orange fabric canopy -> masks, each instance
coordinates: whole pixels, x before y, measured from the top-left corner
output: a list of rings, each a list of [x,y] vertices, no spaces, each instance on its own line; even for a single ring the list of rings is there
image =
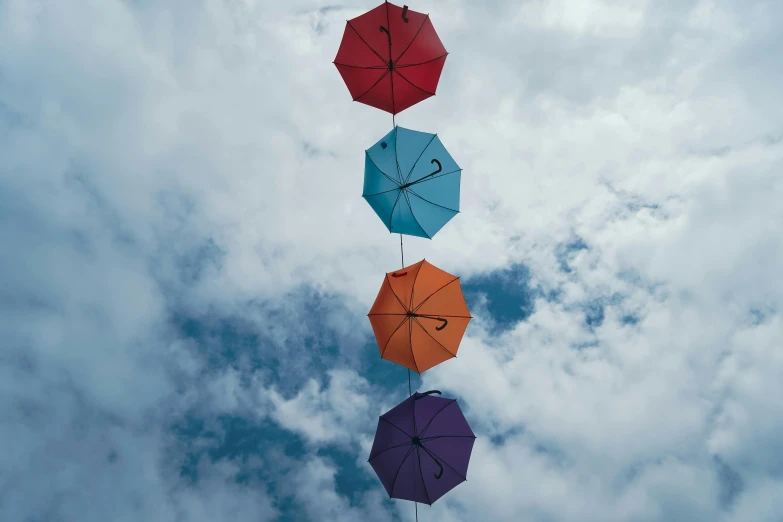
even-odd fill
[[[471,317],[458,278],[423,260],[398,271],[387,273],[377,297],[368,315],[379,347],[381,357],[401,365],[420,374],[448,359],[456,357],[458,348]]]

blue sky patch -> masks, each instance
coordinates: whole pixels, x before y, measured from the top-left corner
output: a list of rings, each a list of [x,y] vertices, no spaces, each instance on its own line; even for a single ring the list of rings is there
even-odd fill
[[[558,262],[560,270],[567,273],[571,273],[572,269],[570,263],[578,252],[583,250],[587,250],[588,246],[581,237],[576,236],[576,238],[569,242],[558,246],[556,250],[556,258]]]
[[[744,490],[744,481],[740,474],[738,473],[717,455],[713,457],[714,465],[718,476],[719,486],[719,500],[720,504],[723,509],[730,509]]]
[[[596,300],[589,303],[585,306],[585,323],[588,328],[592,330],[601,326],[603,323],[605,316],[605,307],[602,301]]]
[[[378,489],[378,482],[368,464],[369,474],[367,473],[367,469],[361,469],[357,466],[356,453],[353,449],[350,453],[339,449],[333,446],[320,448],[316,454],[320,457],[327,457],[336,465],[337,471],[335,476],[336,490],[338,494],[347,498],[351,506],[358,506],[363,495],[369,491]]]
[[[461,281],[462,288],[472,315],[477,316],[481,311],[479,304],[482,299],[486,299],[486,312],[494,325],[494,330],[499,331],[511,329],[516,323],[525,319],[533,313],[535,294],[529,285],[530,281],[529,269],[524,264],[515,264],[507,268],[468,278]]]

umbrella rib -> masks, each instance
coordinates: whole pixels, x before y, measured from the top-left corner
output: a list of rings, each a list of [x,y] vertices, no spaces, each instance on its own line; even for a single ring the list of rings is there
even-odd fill
[[[415,196],[424,201],[434,206],[436,206],[454,213],[457,214],[459,213],[459,210],[449,208],[431,201],[421,196],[417,193],[415,191],[411,190],[410,192]]]
[[[353,26],[350,21],[347,21],[348,26],[352,29],[367,47],[380,59],[386,64],[387,62],[380,54],[373,49],[370,45]]]
[[[401,183],[393,179],[387,174],[377,165],[369,154],[367,150],[366,152],[365,150],[366,156],[371,162],[378,170],[381,174],[394,183],[398,185],[398,189]],[[397,188],[393,189],[389,189],[392,190],[397,190]],[[371,195],[375,195],[377,194],[373,194]]]
[[[437,416],[449,406],[456,403],[456,399],[451,399],[448,404],[447,404],[437,412],[436,413],[430,420],[421,432],[420,435],[424,435],[426,431],[432,423]]]
[[[413,193],[412,194],[426,202],[444,209],[447,210],[457,213],[459,213],[459,211],[451,208],[440,205],[429,200],[419,195],[419,194],[412,190],[408,186],[408,190]]]
[[[379,82],[385,78],[389,73],[388,69],[372,86],[359,96],[355,98],[354,97],[354,101],[358,101],[364,96],[377,86]]]
[[[418,36],[423,27],[428,19],[429,19],[429,15],[427,14],[422,22],[421,26],[419,28],[409,44],[395,61],[399,61],[405,54],[411,46]],[[387,8],[387,18],[388,16],[388,6]],[[391,60],[391,53],[390,58]]]
[[[398,426],[382,416],[378,418],[382,420],[383,420],[408,437],[413,438],[413,436],[409,434]]]
[[[349,68],[362,69],[379,70],[388,69],[388,67],[386,66],[362,66],[352,65],[335,62],[332,63],[337,66],[347,67]],[[421,64],[417,64],[415,65],[419,65]]]
[[[407,442],[399,444],[392,446],[391,446],[380,451],[368,459],[368,463],[382,454],[392,449],[394,449],[408,445],[412,445],[412,442]]]
[[[388,278],[388,273],[386,276],[386,281],[387,281],[392,292],[395,297],[406,312],[410,309],[406,306],[405,305],[396,293]],[[407,317],[407,312],[406,315]]]
[[[410,211],[411,215],[416,223],[428,239],[431,239],[431,236],[425,231],[423,227],[417,219],[410,203],[409,197],[408,196],[407,191],[403,190],[400,191],[405,195],[405,200],[407,204]]]
[[[446,461],[433,452],[430,448],[425,448],[426,451],[430,453],[450,468],[456,474],[465,481],[468,481],[466,480],[468,479],[458,472]]]
[[[391,210],[390,214],[389,229],[393,228],[392,222],[393,220],[393,214],[396,207],[399,201],[401,194],[405,191],[400,190],[398,194],[394,204]]]
[[[406,176],[406,179],[403,181],[406,183],[419,160],[435,138],[437,137],[437,134],[433,134],[432,138],[430,140],[414,163],[409,172]]]
[[[442,349],[447,353],[453,357],[457,357],[456,356],[455,354],[451,352],[431,335],[421,323],[414,317],[414,319],[419,326],[424,330],[427,335],[431,337],[440,347]]]
[[[400,165],[398,152],[398,148],[399,136],[398,128],[395,124],[394,134],[395,132],[395,164],[399,179],[400,179],[400,184],[403,184],[402,179],[403,177],[400,169]]]
[[[405,68],[423,65],[439,60],[448,56],[448,52],[444,54],[426,61],[413,64],[397,65],[395,63],[395,68]],[[379,67],[381,66],[377,66],[375,67]]]
[[[413,307],[414,303],[414,296],[415,286],[418,276],[421,272],[424,266],[423,262],[422,262],[419,268],[419,269],[414,277],[414,280],[412,284],[411,293],[411,298],[410,302],[411,308]],[[415,220],[415,215],[414,218]]]
[[[398,330],[400,329],[407,319],[403,319],[403,320],[395,329],[389,337],[386,342],[381,352],[381,357],[382,359],[384,355],[386,350],[387,349],[391,339]]]
[[[428,91],[415,84],[404,76],[399,70],[395,69],[392,72],[397,74],[404,80],[417,89],[431,96],[436,96],[436,93]]]
[[[396,190],[401,190],[398,188],[395,188],[376,193],[370,194],[363,194],[362,197],[369,197],[376,196],[384,194],[395,191]]]
[[[435,175],[430,174],[420,179],[409,184],[407,188],[417,184],[433,180],[448,175],[461,172],[464,169],[458,168],[459,169],[444,173],[439,173]]]
[[[455,278],[442,286],[436,290],[431,294],[421,303],[412,311],[414,312],[423,306],[426,302],[428,300],[437,293],[447,286],[455,281],[459,281],[459,277],[455,277]]]
[[[410,349],[416,371],[418,374],[422,374],[419,370],[418,364],[416,360],[415,355],[413,348],[412,337],[412,321],[408,321],[409,325],[409,341]],[[414,403],[414,432],[415,430],[415,401]]]
[[[444,435],[442,436],[437,436],[425,438],[421,438],[420,440],[421,442],[425,442],[438,439],[447,438],[467,438],[476,439],[476,436],[474,435],[469,436],[465,435],[460,436],[458,435]]]
[[[390,78],[391,82],[391,91],[392,113],[393,115],[397,113],[395,101],[394,94],[393,73]],[[389,58],[391,64],[392,62],[392,46],[391,37],[389,36],[388,44],[389,52]],[[389,17],[389,11],[388,2],[386,2],[386,10],[387,26],[391,31],[391,27]]]
[[[429,495],[424,478],[422,469],[420,453],[418,448],[416,448],[416,450],[419,466],[419,470],[423,485],[426,497],[429,505],[433,505]]]
[[[415,84],[401,73],[398,69],[395,68],[394,71],[395,72],[403,79],[411,85],[425,93],[430,95],[435,97],[437,93],[431,92]]]
[[[404,463],[412,452],[412,449],[416,446],[411,446],[411,450],[409,450],[405,457],[402,460],[395,475],[394,481],[392,482],[391,492],[393,496],[395,486],[401,469],[404,464]]]
[[[418,314],[416,314],[420,317],[430,318],[435,319],[442,317],[455,318],[462,318],[471,319],[474,317],[470,316],[447,315]],[[382,315],[380,314],[367,314],[370,315]],[[401,315],[399,314],[387,314],[390,315]]]
[[[447,315],[443,314],[439,315],[427,314],[416,314],[420,317],[431,318],[435,319],[440,317],[455,318],[461,318],[472,319],[474,316],[469,316]],[[403,314],[397,313],[388,313],[385,312],[381,313],[368,313],[367,316],[407,316],[407,313]]]

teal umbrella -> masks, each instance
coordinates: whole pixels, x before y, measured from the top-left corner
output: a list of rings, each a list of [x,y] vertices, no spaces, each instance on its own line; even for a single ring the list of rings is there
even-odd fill
[[[428,238],[432,238],[443,226],[459,212],[460,183],[461,169],[446,150],[437,135],[396,127],[366,152],[363,198],[368,202],[390,232]]]

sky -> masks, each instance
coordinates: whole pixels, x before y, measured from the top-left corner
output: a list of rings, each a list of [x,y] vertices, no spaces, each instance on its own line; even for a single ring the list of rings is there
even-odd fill
[[[378,416],[407,397],[407,370],[380,358],[367,315],[385,274],[400,267],[398,236],[391,235],[362,198],[364,151],[391,130],[391,115],[352,100],[333,62],[346,21],[378,5],[357,0],[334,4],[319,0],[0,0],[0,519],[11,522],[163,522],[412,521],[413,503],[390,499],[367,462]],[[421,522],[778,522],[783,508],[783,234],[783,59],[783,4],[777,0],[427,0],[407,5],[429,15],[449,54],[436,95],[397,115],[397,125],[437,135],[463,170],[460,213],[432,239],[405,238],[405,262],[427,261],[460,277],[473,317],[457,357],[413,378],[413,388],[456,398],[477,437],[466,482],[418,513]]]

